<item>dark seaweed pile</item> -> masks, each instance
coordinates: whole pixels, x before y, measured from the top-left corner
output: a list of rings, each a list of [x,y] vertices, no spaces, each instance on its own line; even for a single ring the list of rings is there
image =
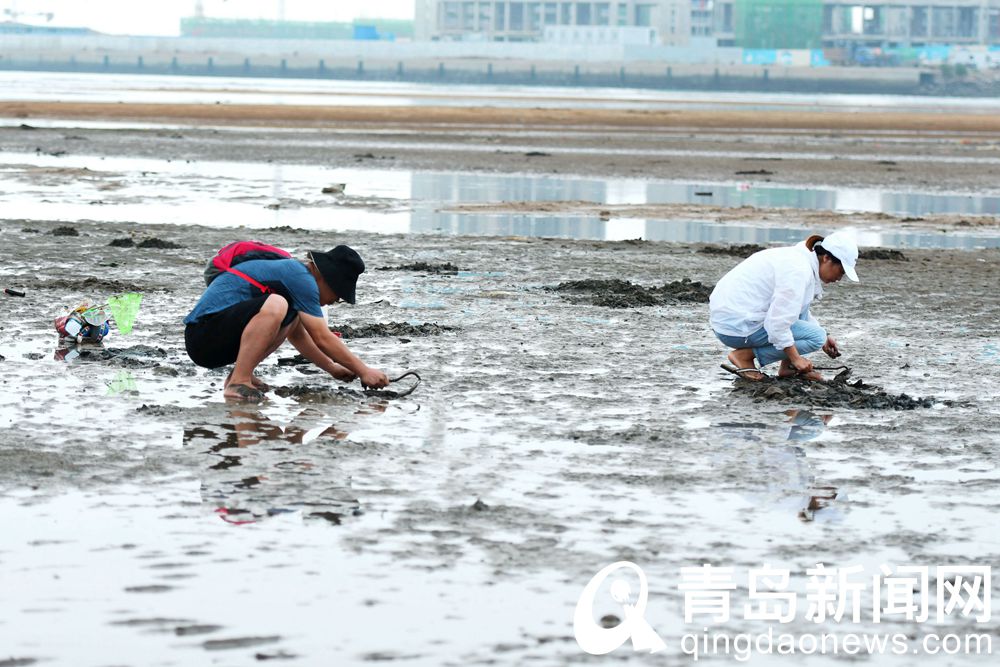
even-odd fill
[[[416,262],[416,263],[394,266],[384,267],[380,267],[376,270],[385,271],[409,271],[440,274],[457,274],[461,269],[457,266],[451,263],[435,264],[424,262]]]
[[[656,287],[644,287],[630,282],[617,279],[607,280],[585,280],[564,282],[550,289],[562,294],[574,302],[614,308],[631,308],[649,306],[671,305],[681,303],[707,303],[713,287],[686,278]]]
[[[909,261],[902,252],[893,249],[876,248],[872,249],[861,250],[859,253],[859,259],[864,260],[878,260],[901,261]]]
[[[735,380],[734,393],[750,397],[756,402],[773,401],[790,402],[819,407],[883,410],[909,410],[932,407],[936,400],[932,397],[911,397],[905,393],[897,395],[887,393],[879,387],[865,384],[862,380],[848,381],[846,377],[839,376],[830,382],[818,382],[797,378],[784,378],[768,377],[758,382],[742,378]]]
[[[416,325],[400,322],[391,322],[387,323],[375,323],[356,327],[345,325],[332,328],[346,339],[372,338],[383,337],[417,337],[438,335],[444,332],[456,330],[456,327],[439,325],[435,323],[424,323]]]
[[[731,256],[743,258],[748,257],[761,250],[765,249],[765,246],[754,244],[741,244],[737,245],[713,245],[700,248],[698,252],[705,254]]]

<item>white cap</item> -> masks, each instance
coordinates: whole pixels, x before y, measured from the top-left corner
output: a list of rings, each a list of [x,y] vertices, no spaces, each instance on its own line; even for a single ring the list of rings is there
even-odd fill
[[[855,266],[859,255],[859,251],[855,239],[846,231],[837,231],[825,237],[820,244],[826,250],[840,262],[846,275],[850,280],[858,283],[859,279],[855,270]]]

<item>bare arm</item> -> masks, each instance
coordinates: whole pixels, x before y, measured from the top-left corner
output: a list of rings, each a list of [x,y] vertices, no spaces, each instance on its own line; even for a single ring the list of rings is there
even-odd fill
[[[337,379],[346,382],[351,382],[357,377],[355,373],[342,365],[334,361],[320,349],[306,331],[300,319],[294,326],[289,334],[288,339],[299,352],[315,365]]]
[[[345,343],[332,333],[324,319],[300,313],[300,321],[303,331],[311,340],[315,347],[331,360],[341,365],[359,377],[363,385],[378,388],[387,386],[390,382],[384,372],[370,368],[348,349]]]

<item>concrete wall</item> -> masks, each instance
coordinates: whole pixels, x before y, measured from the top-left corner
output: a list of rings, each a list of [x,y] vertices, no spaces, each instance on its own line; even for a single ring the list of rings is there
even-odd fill
[[[175,57],[180,61],[213,57],[217,63],[265,59],[287,59],[291,61],[351,59],[407,62],[417,60],[480,58],[507,60],[582,62],[626,62],[640,60],[652,60],[666,62],[718,62],[731,60],[728,50],[713,50],[708,43],[688,48],[649,45],[607,44],[574,45],[570,44],[475,42],[387,42],[300,40],[255,40],[152,37],[13,35],[1,35],[0,40],[0,58],[67,60],[71,57],[83,60],[99,60],[105,56],[134,60],[141,55],[149,63]]]

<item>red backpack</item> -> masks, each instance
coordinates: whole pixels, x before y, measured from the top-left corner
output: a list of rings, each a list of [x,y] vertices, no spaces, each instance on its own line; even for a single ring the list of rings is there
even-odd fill
[[[214,279],[225,272],[231,273],[245,280],[259,289],[265,294],[269,294],[272,290],[244,273],[232,267],[244,261],[263,259],[271,260],[291,258],[291,254],[282,249],[255,241],[238,241],[224,246],[209,262],[204,272],[205,285],[210,285]]]

